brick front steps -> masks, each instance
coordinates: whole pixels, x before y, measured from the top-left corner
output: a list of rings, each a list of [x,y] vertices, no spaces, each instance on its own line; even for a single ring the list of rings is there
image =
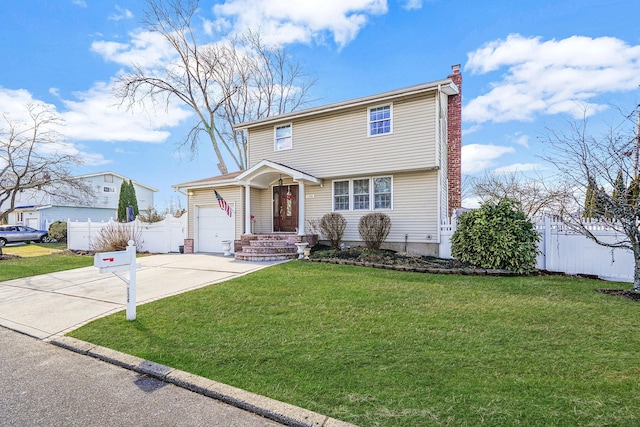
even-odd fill
[[[255,235],[243,235],[241,239],[234,242],[235,256],[236,260],[251,261],[272,261],[294,259],[298,257],[296,243],[303,242],[308,242],[317,237],[309,235],[303,236],[292,234],[257,234]]]

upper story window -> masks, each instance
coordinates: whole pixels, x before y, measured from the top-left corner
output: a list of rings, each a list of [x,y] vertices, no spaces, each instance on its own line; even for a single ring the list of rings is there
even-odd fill
[[[292,149],[292,127],[291,123],[286,125],[278,126],[275,127],[275,142],[274,146],[276,151],[287,150]]]
[[[108,193],[115,193],[116,191],[115,187],[105,186],[103,188],[103,192]]]
[[[384,134],[392,133],[392,105],[386,105],[384,106],[368,108],[368,136],[374,136]]]

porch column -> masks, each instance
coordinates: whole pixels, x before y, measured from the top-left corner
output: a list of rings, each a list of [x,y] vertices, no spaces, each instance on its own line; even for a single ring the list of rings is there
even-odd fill
[[[250,185],[246,183],[245,188],[245,234],[252,234],[251,225],[251,206],[250,199],[251,201],[250,192]]]
[[[305,235],[305,191],[304,182],[299,180],[298,195],[298,235]]]

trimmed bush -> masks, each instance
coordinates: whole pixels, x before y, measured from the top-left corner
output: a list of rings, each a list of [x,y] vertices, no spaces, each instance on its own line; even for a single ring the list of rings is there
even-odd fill
[[[54,221],[49,227],[48,232],[48,236],[50,239],[54,239],[59,242],[67,242],[67,222],[63,221]]]
[[[340,249],[340,244],[342,240],[347,223],[344,217],[339,213],[333,212],[324,215],[320,220],[319,227],[322,234],[330,243],[331,247],[335,249]]]
[[[366,248],[373,250],[379,250],[381,246],[388,236],[391,228],[391,220],[387,214],[376,212],[374,213],[370,213],[360,218],[358,230]]]
[[[536,257],[539,251],[537,245],[539,237],[534,225],[519,208],[518,203],[505,197],[496,204],[489,202],[484,204],[478,209],[464,213],[458,217],[456,230],[451,239],[453,257],[459,260],[468,262],[479,267],[493,269],[506,269],[520,274],[534,271],[536,267]]]

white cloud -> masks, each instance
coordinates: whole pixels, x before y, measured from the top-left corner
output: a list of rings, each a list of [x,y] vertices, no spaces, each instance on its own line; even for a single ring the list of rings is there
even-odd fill
[[[138,31],[140,32],[130,33],[131,40],[127,43],[123,43],[108,41],[96,41],[92,43],[91,50],[102,56],[105,60],[128,66],[135,64],[144,67],[150,67],[157,64],[171,62],[176,56],[175,50],[166,40],[163,36],[156,32],[144,31]]]
[[[23,121],[28,121],[29,117],[27,109],[25,108],[27,104],[45,104],[33,98],[32,94],[28,91],[24,89],[13,90],[0,87],[0,114],[6,114],[10,116],[12,121],[14,120]],[[54,106],[48,105],[49,108],[54,109],[56,108]]]
[[[529,148],[529,136],[521,133],[517,131],[511,138],[515,144],[528,148]]]
[[[45,103],[34,98],[31,93],[24,89],[13,90],[0,87],[0,112],[6,115],[8,120],[19,128],[24,124],[30,126],[32,122],[28,112],[27,105],[40,105],[64,119],[65,114],[58,111],[55,105]],[[64,139],[70,137],[71,126],[68,122],[64,122],[62,126],[54,129],[64,136],[55,146],[55,151],[73,155],[77,155],[83,159],[86,164],[93,165],[101,165],[109,163],[101,154],[84,151],[84,148]],[[0,127],[5,126],[6,122],[0,122]],[[46,145],[42,149],[47,150]]]
[[[266,43],[277,45],[298,42],[308,42],[320,38],[326,33],[330,33],[337,44],[342,47],[352,41],[367,22],[369,16],[385,14],[387,10],[387,0],[300,0],[293,2],[289,0],[227,0],[222,4],[214,5],[214,12],[217,17],[231,22],[238,33],[247,28],[260,28]],[[419,1],[409,0],[407,4],[416,5]]]
[[[72,4],[76,5],[83,8],[87,8],[88,6],[85,0],[72,0]]]
[[[175,104],[170,104],[167,108],[163,105],[161,109],[156,110],[151,104],[141,107],[135,111],[126,111],[118,106],[118,102],[113,93],[113,88],[108,84],[100,82],[87,91],[74,93],[76,100],[63,100],[66,111],[61,114],[67,125],[66,133],[68,137],[78,140],[115,141],[149,142],[154,143],[164,142],[171,134],[165,128],[176,126],[186,119],[191,116],[191,112],[180,108]]]
[[[635,90],[640,83],[640,45],[632,46],[619,39],[611,37],[592,38],[579,36],[573,36],[565,39],[544,41],[539,37],[526,38],[518,34],[511,34],[504,40],[493,41],[468,54],[468,61],[465,68],[476,74],[485,74],[498,71],[504,71],[500,80],[492,83],[489,92],[471,100],[464,108],[465,119],[477,123],[533,120],[536,115],[566,113],[578,119],[584,115],[586,106],[590,114],[603,110],[607,106],[591,102],[593,98],[604,94]]]
[[[493,173],[497,174],[501,174],[522,173],[527,172],[540,171],[546,169],[543,165],[536,163],[516,163],[511,165],[500,167],[493,170]]]
[[[422,7],[423,1],[421,0],[406,0],[404,3],[403,8],[407,9],[408,10],[412,10],[421,9]]]
[[[110,15],[109,15],[108,19],[112,20],[117,21],[124,19],[129,19],[133,18],[133,13],[129,10],[125,8],[121,8],[120,6],[116,5],[115,8],[116,8],[116,12],[115,12]]]
[[[462,146],[462,174],[471,174],[480,172],[493,166],[498,158],[506,154],[514,153],[515,149],[510,147],[480,144],[470,144]]]

